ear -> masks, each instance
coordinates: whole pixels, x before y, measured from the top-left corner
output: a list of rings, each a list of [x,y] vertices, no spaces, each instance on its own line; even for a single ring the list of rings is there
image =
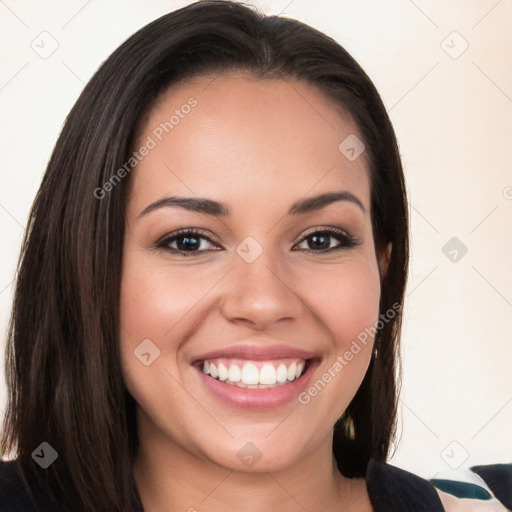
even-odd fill
[[[378,258],[379,272],[382,280],[386,276],[388,269],[391,257],[392,248],[392,244],[393,243],[389,242],[386,247],[381,253]]]

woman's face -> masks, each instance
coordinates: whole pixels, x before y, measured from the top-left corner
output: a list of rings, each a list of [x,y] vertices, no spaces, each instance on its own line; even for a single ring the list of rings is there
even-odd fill
[[[127,208],[121,296],[121,349],[126,385],[139,406],[139,435],[161,442],[159,449],[175,451],[240,471],[269,471],[283,468],[323,449],[331,451],[333,425],[351,401],[364,376],[370,360],[373,340],[367,331],[378,321],[380,289],[379,271],[372,234],[368,169],[355,124],[312,86],[301,82],[272,79],[260,80],[232,72],[212,78],[197,78],[172,88],[146,115],[136,146],[140,162],[132,173]]]

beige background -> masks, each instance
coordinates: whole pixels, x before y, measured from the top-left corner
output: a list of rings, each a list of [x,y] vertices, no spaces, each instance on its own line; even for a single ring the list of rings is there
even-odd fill
[[[481,0],[433,1],[392,0],[378,3],[371,0],[312,1],[300,0],[262,1],[257,3],[269,13],[283,12],[320,29],[339,41],[360,63],[374,81],[388,109],[398,135],[406,171],[411,210],[412,260],[405,317],[403,391],[401,397],[401,439],[392,463],[429,478],[456,467],[468,467],[474,464],[512,461],[512,387],[509,370],[512,359],[512,71],[512,1]],[[15,264],[28,211],[66,114],[97,67],[122,41],[149,21],[190,2],[184,1],[51,1],[3,0],[0,4],[0,44],[2,65],[0,71],[0,348],[3,354],[6,327],[11,305]],[[49,58],[41,58],[33,49],[43,38],[46,50],[59,46]],[[464,256],[456,246],[444,249],[452,261],[441,250],[455,236],[469,249]],[[0,408],[5,407],[5,386],[1,368]]]

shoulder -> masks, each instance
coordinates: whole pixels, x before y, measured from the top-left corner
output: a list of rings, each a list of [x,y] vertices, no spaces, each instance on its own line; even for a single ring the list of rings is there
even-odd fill
[[[477,466],[449,475],[445,473],[447,477],[428,480],[407,471],[383,462],[372,459],[369,463],[366,476],[367,487],[371,502],[376,512],[408,512],[412,510],[420,512],[478,512],[504,512],[512,509],[512,464],[498,464],[483,466]]]
[[[44,512],[49,511],[47,499],[41,493],[30,490],[30,486],[25,482],[18,464],[17,460],[8,461],[0,460],[0,512]]]
[[[429,481],[402,469],[386,463],[371,459],[368,465],[366,477],[368,493],[373,507],[376,512],[446,512],[435,488]]]

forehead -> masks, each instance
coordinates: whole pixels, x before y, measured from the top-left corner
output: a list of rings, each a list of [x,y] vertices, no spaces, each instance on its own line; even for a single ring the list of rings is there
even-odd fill
[[[338,147],[349,137],[362,138],[356,125],[348,113],[330,100],[314,86],[301,81],[286,79],[260,79],[240,73],[226,73],[215,77],[198,77],[173,86],[163,94],[146,114],[139,129],[135,150],[145,146],[150,148],[139,161],[132,175],[131,197],[140,206],[168,194],[207,197],[238,200],[245,205],[264,199],[282,202],[286,205],[300,197],[328,191],[346,189],[356,194],[369,210],[369,183],[365,152],[352,162]]]

